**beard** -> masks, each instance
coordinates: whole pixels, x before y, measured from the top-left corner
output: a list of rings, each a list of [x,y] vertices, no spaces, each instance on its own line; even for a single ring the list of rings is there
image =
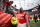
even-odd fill
[[[20,10],[20,13],[24,12],[22,11],[24,10]]]

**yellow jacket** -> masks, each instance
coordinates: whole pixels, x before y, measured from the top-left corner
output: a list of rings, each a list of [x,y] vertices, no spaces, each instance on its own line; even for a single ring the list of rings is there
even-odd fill
[[[12,17],[11,22],[11,23],[15,25],[16,23],[17,25],[17,18],[16,17]]]

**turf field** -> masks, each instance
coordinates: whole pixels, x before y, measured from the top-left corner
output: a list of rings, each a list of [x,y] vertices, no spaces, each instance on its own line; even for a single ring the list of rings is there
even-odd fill
[[[30,27],[40,27],[40,20],[38,20],[38,23],[35,23],[32,19],[30,22]]]

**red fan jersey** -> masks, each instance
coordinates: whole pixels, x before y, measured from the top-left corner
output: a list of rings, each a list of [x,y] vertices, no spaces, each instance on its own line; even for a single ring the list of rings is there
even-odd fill
[[[1,8],[0,10],[1,12]]]
[[[5,6],[9,5],[5,2],[4,5]]]
[[[30,16],[28,14],[28,22],[30,20]]]
[[[25,19],[26,13],[27,12],[21,12],[23,13],[18,12],[16,16],[18,21],[18,22],[22,24],[22,23],[26,23]]]

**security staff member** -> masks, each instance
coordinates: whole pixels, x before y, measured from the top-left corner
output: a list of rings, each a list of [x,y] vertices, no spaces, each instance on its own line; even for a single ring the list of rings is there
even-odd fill
[[[17,21],[16,17],[12,17],[11,21],[12,25],[12,27],[17,27]]]
[[[38,18],[36,13],[35,15],[34,13],[34,19],[36,24],[37,22],[37,18]]]

